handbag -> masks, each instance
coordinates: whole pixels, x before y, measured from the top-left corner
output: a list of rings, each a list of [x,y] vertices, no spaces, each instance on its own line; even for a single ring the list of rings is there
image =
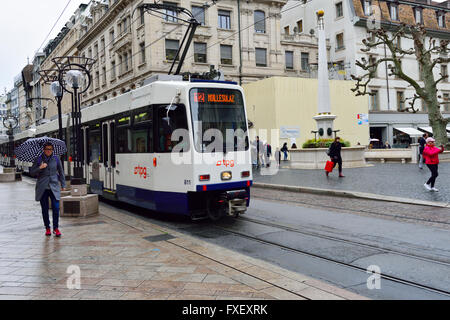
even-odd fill
[[[334,164],[335,163],[331,161],[327,161],[325,167],[325,171],[330,172],[334,171],[333,170]]]

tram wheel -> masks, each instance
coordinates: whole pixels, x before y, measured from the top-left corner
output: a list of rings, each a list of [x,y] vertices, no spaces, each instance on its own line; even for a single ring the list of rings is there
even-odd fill
[[[216,200],[218,199],[210,198],[207,201],[207,212],[208,216],[212,221],[216,221],[218,220],[227,214],[227,208],[226,204],[221,204]]]

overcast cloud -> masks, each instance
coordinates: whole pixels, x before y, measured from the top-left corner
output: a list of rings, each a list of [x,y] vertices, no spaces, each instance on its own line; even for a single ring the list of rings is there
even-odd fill
[[[0,58],[0,93],[4,94],[4,87],[8,90],[13,88],[13,78],[20,73],[27,63],[28,56],[31,64],[36,51],[42,43],[69,1],[70,0],[16,0],[12,1],[2,0],[0,8],[0,39],[1,43]],[[81,3],[88,3],[88,0],[71,0],[69,5],[57,25],[43,46],[44,48],[48,41],[56,36]]]

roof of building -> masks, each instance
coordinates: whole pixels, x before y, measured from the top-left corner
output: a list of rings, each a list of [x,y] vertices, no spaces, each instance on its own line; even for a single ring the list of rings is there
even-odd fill
[[[450,8],[448,8],[450,0],[440,3],[428,0],[403,0],[398,1],[380,0],[372,0],[372,5],[380,7],[381,13],[381,22],[388,22],[396,24],[404,23],[410,25],[416,25],[415,13],[414,8],[422,8],[423,18],[423,25],[428,29],[442,31],[450,31]],[[352,0],[356,15],[363,19],[367,19],[370,17],[365,14],[362,0]],[[389,5],[393,3],[398,5],[398,20],[392,20],[390,14]],[[445,20],[444,27],[439,27],[437,12],[445,14]]]

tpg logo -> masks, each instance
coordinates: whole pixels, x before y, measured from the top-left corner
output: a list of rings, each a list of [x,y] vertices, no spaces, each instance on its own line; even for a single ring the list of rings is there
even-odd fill
[[[145,167],[138,166],[134,168],[134,175],[139,175],[141,178],[146,179],[147,177],[147,168]]]
[[[224,160],[222,161],[218,161],[216,165],[217,166],[222,166],[222,165],[226,167],[234,167],[234,160]]]

